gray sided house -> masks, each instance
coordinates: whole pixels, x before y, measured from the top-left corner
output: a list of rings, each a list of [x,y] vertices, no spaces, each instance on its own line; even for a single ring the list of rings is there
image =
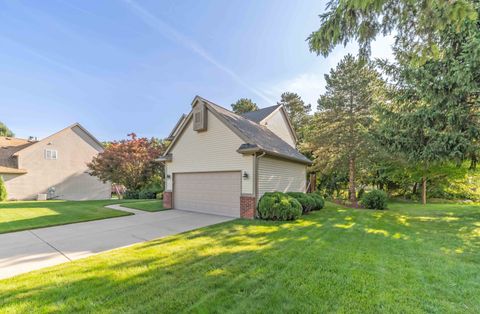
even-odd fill
[[[55,199],[76,200],[108,199],[111,195],[111,185],[103,183],[96,178],[89,175],[87,165],[99,152],[103,151],[102,144],[85,129],[78,122],[40,141],[32,139],[22,139],[7,137],[0,137],[0,176],[4,179],[9,200],[36,200],[39,194],[48,194]]]
[[[198,96],[193,99],[190,114],[182,116],[169,137],[172,143],[161,160],[165,162],[166,188],[164,195],[164,207],[182,209],[235,217],[254,218],[257,202],[265,192],[276,191],[288,192],[286,191],[304,192],[306,188],[306,168],[312,162],[296,150],[296,136],[285,109],[279,105],[240,115],[234,113]]]

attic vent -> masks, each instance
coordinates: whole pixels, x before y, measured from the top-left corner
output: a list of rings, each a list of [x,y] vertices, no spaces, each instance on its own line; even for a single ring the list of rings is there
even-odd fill
[[[207,111],[206,107],[202,104],[198,104],[194,109],[193,114],[193,130],[198,132],[207,130]]]

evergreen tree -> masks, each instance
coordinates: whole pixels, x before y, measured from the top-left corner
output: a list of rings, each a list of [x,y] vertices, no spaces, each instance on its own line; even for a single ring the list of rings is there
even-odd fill
[[[326,85],[326,91],[318,101],[318,111],[314,116],[308,135],[308,144],[314,155],[316,167],[325,171],[330,171],[348,168],[349,178],[349,199],[355,205],[357,204],[356,193],[356,167],[358,160],[364,156],[369,151],[371,127],[373,121],[372,116],[372,110],[383,84],[377,72],[364,62],[356,59],[348,54],[329,74],[325,75]]]
[[[14,134],[4,123],[0,122],[0,136],[11,137],[15,136],[14,135]]]
[[[278,103],[278,105],[283,105],[287,112],[292,123],[292,125],[297,135],[299,142],[302,142],[304,137],[304,129],[308,122],[310,117],[309,114],[311,110],[311,104],[306,105],[299,95],[295,93],[289,92],[285,92],[281,95],[281,99]]]
[[[242,114],[248,112],[255,111],[259,109],[256,103],[254,103],[251,99],[243,98],[242,98],[238,100],[238,101],[231,105],[232,109],[232,111],[236,113],[237,114]]]
[[[321,25],[319,29],[311,34],[308,38],[311,51],[327,56],[338,44],[346,44],[353,40],[357,41],[360,47],[360,53],[365,56],[370,55],[370,44],[378,34],[386,35],[394,32],[398,41],[409,42],[414,48],[416,52],[414,58],[420,57],[439,56],[442,47],[436,44],[438,33],[443,31],[447,26],[451,26],[456,33],[461,33],[461,27],[466,20],[475,21],[478,17],[478,0],[459,0],[453,1],[439,0],[435,1],[427,0],[346,0],[342,1],[336,0],[331,0],[326,4],[327,11],[320,15]]]

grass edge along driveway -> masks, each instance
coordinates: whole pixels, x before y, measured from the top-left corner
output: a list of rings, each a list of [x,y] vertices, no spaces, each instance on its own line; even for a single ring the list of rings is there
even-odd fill
[[[161,312],[165,313],[190,312],[250,312],[267,313],[290,312],[351,312],[360,313],[383,312],[480,312],[480,300],[477,295],[480,288],[480,206],[447,204],[434,204],[424,207],[414,204],[391,204],[388,211],[355,210],[328,203],[324,210],[307,215],[295,222],[275,222],[241,219],[104,253],[88,258],[3,280],[0,285],[0,309],[10,313],[21,313],[32,310],[40,312]]]
[[[163,201],[161,200],[137,200],[139,201],[135,201],[121,204],[121,207],[125,207],[128,208],[141,210],[149,212],[156,212],[161,211],[166,209],[164,208],[163,207]]]
[[[41,228],[97,220],[132,215],[132,213],[106,208],[105,205],[122,204],[133,201],[129,200],[104,200],[82,201],[69,201],[52,200],[48,201],[22,201],[0,202],[0,234],[25,230]]]

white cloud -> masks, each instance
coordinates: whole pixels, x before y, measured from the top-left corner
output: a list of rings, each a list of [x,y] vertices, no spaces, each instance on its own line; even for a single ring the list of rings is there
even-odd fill
[[[296,93],[301,96],[305,103],[309,103],[312,105],[312,109],[316,110],[316,105],[320,94],[324,93],[325,82],[323,73],[304,73],[289,79],[279,82],[272,87],[266,90],[267,94],[276,100],[280,100],[280,95],[284,92],[292,92]]]

